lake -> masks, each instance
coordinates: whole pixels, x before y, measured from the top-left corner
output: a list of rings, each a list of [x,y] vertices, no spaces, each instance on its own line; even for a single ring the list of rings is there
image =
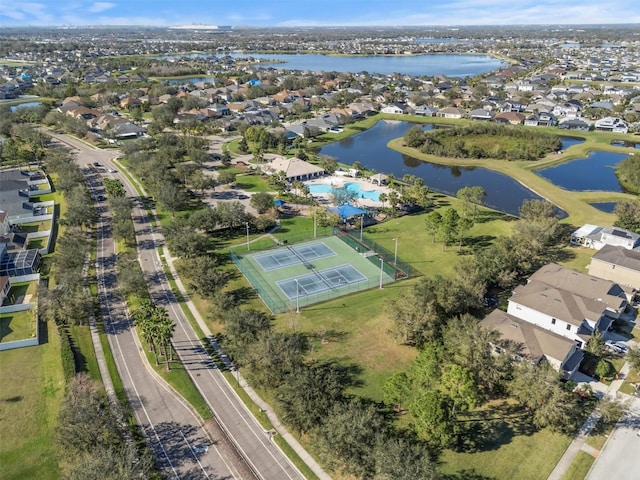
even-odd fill
[[[314,54],[270,54],[248,53],[233,53],[228,55],[234,58],[244,58],[251,57],[278,63],[255,64],[260,68],[283,68],[295,70],[350,72],[351,73],[365,72],[381,74],[397,73],[418,76],[434,76],[443,75],[451,77],[461,77],[474,76],[493,71],[506,66],[506,62],[487,55],[455,54],[436,54],[385,56],[381,55],[369,56],[341,56]],[[215,55],[209,54],[190,54],[181,56],[189,58],[205,58]],[[210,77],[194,77],[183,81],[211,81]],[[177,55],[155,57],[162,59],[181,57]],[[227,55],[222,53],[215,56],[222,56]]]
[[[24,108],[37,107],[41,105],[41,102],[27,102],[25,103],[24,103],[13,105],[9,108],[11,112],[15,112],[18,109]]]
[[[357,161],[364,166],[382,173],[392,174],[397,178],[402,178],[406,173],[422,178],[431,190],[455,196],[457,191],[466,186],[482,186],[486,192],[486,204],[494,209],[516,215],[523,200],[542,198],[508,176],[481,167],[468,167],[446,166],[425,162],[389,149],[386,144],[391,140],[402,136],[415,125],[407,122],[379,121],[375,126],[363,132],[339,142],[322,147],[320,153],[334,157],[340,162],[349,165]],[[431,128],[429,124],[424,130]]]
[[[615,166],[627,156],[626,154],[603,151],[591,151],[587,157],[574,160],[536,171],[536,173],[560,187],[575,191],[590,191],[594,190],[601,191],[624,192],[615,174]]]

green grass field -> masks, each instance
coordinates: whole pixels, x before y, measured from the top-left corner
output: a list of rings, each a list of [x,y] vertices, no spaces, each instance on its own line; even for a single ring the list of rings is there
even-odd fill
[[[31,338],[35,337],[36,332],[34,312],[29,310],[12,313],[6,313],[0,314],[0,342],[9,342]]]
[[[40,479],[44,480],[60,478],[56,448],[55,431],[59,409],[64,395],[64,381],[61,364],[59,338],[54,328],[50,326],[45,334],[49,341],[39,346],[0,352],[0,424],[0,477],[4,480]]]
[[[595,458],[587,453],[580,450],[572,463],[567,471],[562,478],[562,480],[584,480],[589,470],[593,464],[595,460]]]

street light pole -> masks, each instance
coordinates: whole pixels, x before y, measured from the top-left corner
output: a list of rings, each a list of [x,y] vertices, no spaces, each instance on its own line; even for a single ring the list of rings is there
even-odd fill
[[[247,222],[245,222],[246,228],[246,236],[247,248],[248,252],[250,250],[249,237],[249,223]]]
[[[398,237],[393,238],[394,242],[395,240],[394,257],[394,268],[397,264],[397,260],[398,242]]]
[[[382,289],[383,287],[383,267],[384,261],[382,257],[380,259],[380,277],[379,288]]]
[[[314,218],[314,238],[318,237],[317,236],[317,212],[314,212],[313,216]]]
[[[300,313],[299,302],[299,284],[298,279],[294,279],[296,283],[296,313]]]

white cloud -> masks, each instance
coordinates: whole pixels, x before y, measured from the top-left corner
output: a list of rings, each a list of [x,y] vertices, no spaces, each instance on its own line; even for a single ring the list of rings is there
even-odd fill
[[[110,2],[94,2],[87,10],[92,13],[99,13],[113,8],[118,5],[117,4]]]

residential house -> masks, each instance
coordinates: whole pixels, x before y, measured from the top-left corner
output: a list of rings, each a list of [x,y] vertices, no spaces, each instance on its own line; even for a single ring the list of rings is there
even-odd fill
[[[436,115],[438,111],[437,108],[426,105],[420,105],[415,107],[414,111],[414,115],[432,117]]]
[[[488,121],[492,119],[493,115],[491,111],[483,109],[476,109],[469,111],[467,114],[468,118],[472,120],[481,120]]]
[[[622,119],[617,117],[606,117],[596,121],[594,126],[596,130],[598,130],[624,134],[628,133],[628,126],[626,122]]]
[[[589,267],[589,275],[611,281],[634,289],[634,296],[640,289],[640,250],[630,250],[621,246],[605,245],[592,257]]]
[[[565,118],[558,123],[558,127],[562,129],[575,130],[585,131],[589,131],[591,127],[591,124],[583,119],[577,118]]]
[[[620,317],[627,305],[627,293],[618,284],[574,271],[556,264],[550,264],[541,268],[529,278],[528,283],[517,287],[509,300],[507,313],[513,316],[573,341],[581,348],[585,346],[594,331],[606,332],[615,319]]]
[[[435,116],[442,118],[454,118],[458,119],[463,118],[465,114],[464,110],[454,107],[445,107],[437,112]]]
[[[385,106],[380,110],[382,113],[393,114],[402,114],[406,113],[407,107],[406,105],[398,103],[394,103]]]
[[[531,115],[525,119],[524,124],[527,126],[556,126],[558,122],[556,117],[551,113],[545,112],[542,112]]]
[[[510,124],[515,125],[519,125],[523,123],[526,117],[522,114],[514,111],[507,111],[496,114],[493,118],[493,121],[497,123]]]
[[[601,227],[596,225],[586,224],[571,234],[570,241],[573,244],[592,248],[599,250],[606,245],[619,246],[631,250],[640,247],[640,234],[616,227]]]
[[[536,364],[544,359],[562,374],[563,378],[569,379],[576,373],[583,358],[584,354],[575,341],[557,334],[495,308],[495,310],[480,322],[483,328],[494,330],[500,333],[501,340],[515,343],[521,347],[518,357]],[[495,350],[499,351],[499,345],[494,345]]]

